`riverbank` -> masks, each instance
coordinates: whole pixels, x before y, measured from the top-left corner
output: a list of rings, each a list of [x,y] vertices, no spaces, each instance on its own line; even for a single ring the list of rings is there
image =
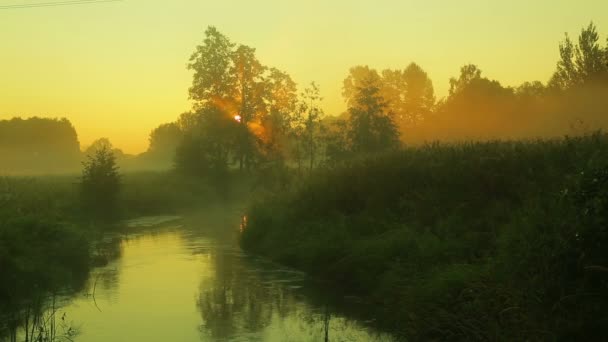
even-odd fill
[[[351,162],[332,169],[318,172],[296,190],[276,194],[254,204],[249,211],[241,243],[244,249],[300,269],[332,283],[346,293],[364,296],[381,325],[414,340],[594,340],[602,336],[608,302],[608,258],[604,251],[608,238],[605,227],[608,218],[608,137],[602,133],[588,136],[547,141],[474,143],[455,145],[433,145]]]
[[[201,179],[191,179],[169,172],[125,173],[121,178],[122,187],[114,220],[101,222],[87,215],[81,204],[79,177],[75,175],[27,177],[0,177],[0,280],[0,340],[6,336],[15,336],[18,330],[30,325],[30,334],[40,335],[38,328],[51,329],[49,325],[42,328],[42,318],[50,310],[55,298],[80,291],[87,281],[91,267],[104,265],[120,255],[117,236],[132,229],[129,224],[141,226],[140,221],[124,222],[120,220],[148,215],[165,215],[162,222],[177,219],[178,214],[230,199],[225,190],[221,197],[216,195],[217,190]],[[148,226],[159,222],[145,221]]]

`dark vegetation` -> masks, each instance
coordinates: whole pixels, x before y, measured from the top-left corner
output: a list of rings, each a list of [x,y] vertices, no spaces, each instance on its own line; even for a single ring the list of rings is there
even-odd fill
[[[77,169],[80,158],[80,147],[76,131],[70,122],[66,119],[56,120],[33,117],[29,119],[14,118],[10,120],[0,120],[0,173],[4,174],[17,172],[24,173],[39,173],[40,169],[44,173],[60,173]]]
[[[608,175],[608,136],[589,132],[608,127],[608,47],[602,47],[594,25],[583,29],[576,45],[568,37],[560,46],[560,60],[554,75],[548,83],[533,82],[510,88],[485,77],[476,65],[463,66],[458,77],[450,80],[450,95],[437,101],[429,76],[414,62],[402,70],[377,71],[365,65],[352,68],[344,82],[343,94],[348,111],[332,118],[321,111],[321,91],[314,82],[300,93],[288,73],[261,64],[251,47],[235,44],[213,27],[207,29],[203,43],[197,46],[188,66],[195,74],[189,93],[194,107],[174,122],[163,124],[151,132],[149,150],[137,156],[126,155],[103,137],[82,151],[70,121],[34,118],[0,121],[0,173],[16,176],[0,178],[0,336],[14,334],[18,326],[40,327],[42,315],[57,295],[83,286],[90,265],[100,262],[99,239],[107,230],[120,229],[119,220],[142,215],[175,214],[203,207],[253,199],[242,241],[244,248],[307,271],[341,289],[366,298],[380,324],[416,340],[597,340],[606,319],[608,261],[605,254]],[[67,173],[73,176],[26,177],[22,175]]]
[[[608,262],[606,254],[606,187],[608,136],[602,133],[591,134],[589,129],[604,127],[608,84],[608,49],[600,46],[593,24],[583,30],[576,46],[568,39],[560,46],[561,61],[549,84],[531,83],[515,89],[502,87],[498,82],[483,78],[475,65],[462,67],[460,78],[451,80],[450,96],[434,105],[432,88],[418,67],[410,66],[402,75],[416,70],[421,91],[417,100],[374,101],[375,93],[386,100],[393,89],[395,72],[385,70],[381,75],[367,67],[352,68],[343,91],[350,109],[330,135],[324,166],[287,190],[269,196],[251,206],[242,239],[243,248],[304,270],[368,301],[380,324],[414,340],[601,340],[608,302]],[[402,131],[423,142],[425,134],[451,143],[431,143],[395,151],[392,124],[401,127]],[[565,134],[568,121],[573,137],[537,140],[466,142],[470,139],[545,137]],[[382,133],[372,133],[382,127]]]
[[[606,185],[608,135],[597,135],[549,141],[472,143],[459,145],[432,145],[349,162],[330,170],[320,171],[292,192],[275,196],[252,206],[242,241],[244,248],[305,270],[316,276],[330,281],[346,291],[369,298],[371,311],[380,316],[380,322],[415,340],[593,340],[603,335],[603,325],[608,317],[603,310],[608,303],[608,261],[604,249],[606,241]]]

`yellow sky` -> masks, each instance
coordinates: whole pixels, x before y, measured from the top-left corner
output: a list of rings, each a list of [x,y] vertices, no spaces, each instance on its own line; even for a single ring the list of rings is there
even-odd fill
[[[130,153],[146,150],[148,133],[160,123],[172,121],[190,107],[187,90],[191,82],[191,74],[186,68],[186,63],[195,46],[201,42],[206,25],[214,25],[234,41],[256,47],[259,58],[264,64],[286,70],[300,86],[315,80],[321,85],[326,113],[337,114],[345,109],[340,95],[342,81],[351,65],[366,64],[378,68],[403,68],[414,60],[429,73],[440,96],[446,95],[449,77],[457,75],[460,66],[466,63],[477,63],[486,76],[500,80],[504,85],[516,85],[527,80],[547,80],[555,66],[558,54],[557,46],[566,31],[575,35],[592,20],[597,24],[603,39],[608,31],[608,0],[499,0],[416,0],[215,0],[124,0],[119,2],[82,5],[13,9],[0,9],[0,120],[16,116],[68,117],[77,129],[81,143],[85,146],[98,137],[108,137],[117,146]],[[0,6],[57,1],[61,0],[0,0]]]

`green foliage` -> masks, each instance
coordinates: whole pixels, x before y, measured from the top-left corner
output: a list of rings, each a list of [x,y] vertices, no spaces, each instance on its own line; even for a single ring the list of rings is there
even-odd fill
[[[103,145],[98,148],[94,153],[87,156],[88,159],[83,163],[83,167],[81,182],[81,198],[83,209],[92,217],[101,220],[112,220],[117,218],[119,208],[117,200],[121,187],[120,178],[116,164],[115,157],[109,146]]]
[[[290,135],[286,132],[291,128],[292,116],[295,111],[296,93],[295,84],[289,75],[274,68],[268,68],[257,59],[254,48],[244,45],[235,45],[213,27],[208,27],[203,44],[197,47],[191,58],[190,69],[194,70],[193,84],[190,90],[190,97],[196,101],[193,114],[186,114],[198,122],[201,116],[207,121],[220,117],[233,121],[234,129],[211,130],[191,132],[188,128],[181,127],[185,137],[178,150],[178,164],[188,163],[193,165],[192,169],[208,168],[218,170],[227,168],[232,160],[237,162],[239,169],[251,169],[268,159],[272,160],[284,156],[277,149],[286,147],[284,139]],[[221,152],[214,151],[211,160],[206,152],[201,155],[198,150],[202,141],[209,144],[221,143]],[[213,111],[220,112],[223,115],[214,115]],[[197,158],[204,159],[198,163]]]
[[[432,145],[346,162],[331,169],[321,170],[293,191],[285,191],[260,201],[249,209],[248,224],[242,236],[242,247],[300,268],[366,298],[387,327],[398,330],[414,340],[593,340],[603,335],[600,329],[607,317],[604,310],[608,302],[608,260],[602,246],[606,244],[606,198],[608,135],[597,134],[583,137],[544,141],[471,143],[454,145]]]

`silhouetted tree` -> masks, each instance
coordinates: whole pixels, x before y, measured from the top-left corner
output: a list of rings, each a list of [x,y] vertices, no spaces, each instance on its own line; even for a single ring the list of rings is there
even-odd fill
[[[224,132],[232,137],[222,137],[232,141],[229,157],[237,162],[240,169],[248,169],[266,159],[274,159],[278,156],[277,149],[286,134],[285,129],[291,125],[295,102],[295,84],[287,74],[276,69],[266,67],[257,59],[254,48],[243,45],[235,45],[212,26],[205,31],[205,39],[202,45],[198,46],[190,61],[189,68],[195,71],[189,96],[195,101],[194,112],[202,108],[209,110],[211,106],[224,113],[236,123],[231,129]],[[192,119],[192,117],[184,116],[182,121]],[[186,140],[192,140],[191,136]]]
[[[88,155],[86,160],[83,164],[84,168],[82,172],[81,184],[81,197],[82,203],[86,212],[96,219],[103,220],[111,220],[117,218],[118,212],[118,197],[121,186],[116,159],[109,146],[105,145],[101,145],[94,153]]]
[[[267,105],[266,104],[267,112],[262,119],[262,123],[265,133],[265,149],[271,160],[280,161],[284,161],[288,148],[288,143],[293,123],[294,124],[297,102],[297,89],[295,83],[288,74],[277,69],[271,68],[265,82]]]
[[[449,82],[450,82],[449,96],[453,97],[457,95],[469,87],[473,82],[481,80],[481,71],[476,65],[472,64],[464,65],[460,70],[460,74],[459,78],[451,78]]]
[[[366,65],[367,66],[356,66],[349,69],[349,74],[343,82],[342,94],[348,109],[357,105],[357,95],[360,88],[366,85],[373,84],[381,90],[384,88],[384,82],[382,78],[375,69],[373,69]],[[401,79],[399,82],[394,88],[402,88]],[[390,83],[394,85],[394,81]]]
[[[402,72],[403,81],[405,86],[405,91],[403,101],[403,107],[400,112],[401,120],[405,120],[408,123],[415,123],[421,121],[431,113],[435,104],[435,100],[434,90],[432,82],[425,71],[418,64],[412,63]]]
[[[437,104],[434,115],[428,118],[418,127],[414,133],[425,132],[427,140],[454,140],[485,139],[509,132],[514,125],[518,125],[520,121],[515,115],[515,98],[513,89],[504,87],[497,81],[482,77],[482,71],[475,65],[469,64],[461,67],[459,78],[450,78],[450,87],[448,97]]]
[[[388,106],[386,102],[379,93],[379,89],[373,79],[362,85],[358,90],[355,98],[357,103],[349,109],[350,118],[349,120],[348,135],[351,146],[351,150],[355,153],[373,153],[397,148],[399,145],[399,133],[393,120],[392,113],[388,110]]]
[[[121,149],[115,148],[111,142],[108,138],[103,137],[96,140],[92,142],[90,146],[84,151],[85,156],[96,155],[97,151],[104,148],[109,150],[114,156],[116,161],[120,162],[131,156],[126,155]]]
[[[149,157],[156,160],[174,160],[175,152],[183,137],[183,133],[177,123],[165,123],[156,128],[150,133],[148,150],[147,152]]]
[[[68,119],[54,119],[33,117],[28,119],[14,118],[10,120],[0,120],[0,172],[34,172],[38,173],[68,171],[77,171],[80,159],[80,147],[76,131]]]
[[[202,108],[193,113],[183,114],[180,120],[184,126],[184,136],[176,150],[175,163],[177,169],[187,174],[203,177],[208,176],[222,176],[227,170],[231,153],[235,148],[236,131],[239,125],[228,113],[210,105]]]
[[[233,62],[230,71],[235,80],[235,100],[238,105],[239,127],[237,145],[237,155],[240,170],[244,167],[248,169],[253,161],[256,148],[255,144],[256,140],[251,133],[249,126],[255,119],[260,119],[261,113],[265,110],[264,95],[264,83],[263,76],[266,69],[257,59],[255,55],[255,49],[241,44],[232,55]]]
[[[576,45],[572,42],[567,33],[565,35],[565,40],[559,45],[560,59],[557,64],[557,69],[550,82],[551,87],[563,90],[578,86],[602,82],[608,82],[608,45],[603,48],[600,46],[598,33],[595,25],[591,22],[587,28],[582,29]]]
[[[234,95],[234,78],[230,71],[232,63],[234,44],[214,27],[210,25],[205,32],[205,38],[203,44],[196,47],[196,51],[192,54],[188,68],[194,71],[193,82],[189,90],[190,98],[196,101],[196,106],[200,107],[211,102],[217,104],[230,98]]]
[[[356,96],[359,88],[365,85],[373,84],[379,89],[379,93],[384,99],[390,112],[394,114],[395,123],[404,129],[418,123],[425,117],[431,114],[435,103],[434,89],[432,82],[424,70],[415,63],[411,63],[403,70],[385,69],[380,74],[367,66],[357,66],[350,69],[348,77],[344,80],[342,93],[348,108],[356,106]]]

